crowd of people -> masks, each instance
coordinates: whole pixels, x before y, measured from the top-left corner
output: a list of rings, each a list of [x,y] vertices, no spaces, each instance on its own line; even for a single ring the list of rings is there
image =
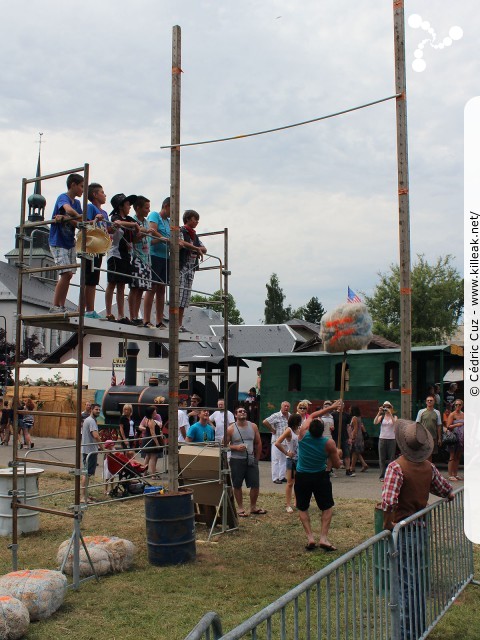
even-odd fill
[[[22,400],[18,406],[18,410],[22,412],[18,414],[18,435],[17,446],[19,450],[25,448],[30,449],[34,447],[34,443],[31,437],[31,433],[34,426],[35,418],[32,412],[36,409],[36,405],[32,398],[28,398],[24,401]],[[0,446],[8,446],[13,432],[14,412],[13,406],[8,400],[4,400],[0,418]]]
[[[85,317],[153,328],[165,329],[164,318],[165,296],[169,280],[170,208],[170,198],[165,198],[159,211],[151,211],[151,202],[146,196],[117,194],[110,199],[112,209],[110,216],[104,208],[107,197],[101,184],[93,183],[88,186],[88,205],[86,215],[87,221],[107,234],[111,242],[106,258],[107,284],[105,295],[105,318],[95,311],[95,297],[104,257],[101,253],[87,260],[85,279]],[[82,205],[80,199],[84,190],[84,178],[78,174],[70,174],[67,179],[67,191],[57,198],[53,212],[49,235],[49,245],[56,266],[61,266],[50,313],[65,313],[69,285],[77,267],[77,253],[75,232],[82,217]],[[195,210],[186,210],[183,215],[183,225],[180,229],[179,248],[179,319],[181,331],[186,331],[182,324],[185,309],[189,306],[195,272],[204,256],[206,249],[195,231],[201,217]],[[127,299],[128,312],[125,305],[125,285],[130,287]],[[112,313],[114,294],[117,307],[117,317]],[[156,325],[152,324],[152,310],[155,306]],[[141,318],[142,301],[144,314]]]

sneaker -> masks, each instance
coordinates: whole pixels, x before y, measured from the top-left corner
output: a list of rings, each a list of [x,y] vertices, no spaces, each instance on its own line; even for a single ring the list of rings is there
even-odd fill
[[[62,306],[57,306],[53,305],[49,310],[48,313],[51,314],[57,314],[64,313],[66,310],[66,308]]]
[[[125,317],[121,318],[117,321],[117,322],[121,324],[132,325],[132,323],[129,318]]]
[[[131,324],[135,326],[142,326],[143,324],[143,320],[139,318],[134,318],[131,320]]]
[[[156,324],[156,328],[159,329],[164,330],[168,328],[163,322]]]
[[[99,314],[94,310],[95,311],[86,312],[84,316],[86,318],[102,320],[106,320],[106,318],[105,318]]]
[[[346,471],[346,476],[351,477],[356,477],[356,474],[352,471],[348,469]]]
[[[184,332],[189,332],[189,333],[191,332],[182,325],[179,329],[179,332],[186,333]]]
[[[294,510],[293,509],[291,506],[287,506],[286,508],[286,512],[290,514],[293,513]]]
[[[115,316],[112,314],[107,314],[105,318],[108,321],[112,322],[116,322]]]
[[[142,324],[143,328],[147,328],[152,329],[156,327],[150,322],[147,322],[147,323]]]
[[[331,478],[335,478],[337,477],[336,473],[332,470],[331,472],[330,470],[330,476]]]
[[[287,483],[287,479],[286,478],[282,478],[281,481],[283,483]]]
[[[277,480],[273,480],[273,483],[278,484],[282,484],[282,481],[279,479],[275,479]]]

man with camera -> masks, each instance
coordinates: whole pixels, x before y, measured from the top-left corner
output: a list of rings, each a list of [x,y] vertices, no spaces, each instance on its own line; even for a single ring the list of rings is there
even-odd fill
[[[257,507],[257,501],[259,494],[259,472],[258,461],[260,457],[262,448],[261,440],[257,425],[247,420],[247,415],[245,407],[239,407],[235,412],[235,422],[227,428],[227,444],[230,450],[230,468],[234,495],[238,506],[238,517],[245,517],[249,515],[245,510],[243,503],[242,485],[244,480],[250,491],[250,514],[261,515],[266,514],[265,510]]]

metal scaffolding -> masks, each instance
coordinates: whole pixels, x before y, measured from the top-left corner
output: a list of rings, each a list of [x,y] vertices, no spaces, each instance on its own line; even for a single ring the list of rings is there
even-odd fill
[[[15,361],[13,458],[10,464],[12,468],[12,570],[18,570],[19,510],[27,510],[66,517],[74,520],[69,550],[73,548],[73,569],[72,586],[77,589],[83,580],[97,578],[94,569],[92,577],[80,579],[80,550],[82,544],[88,558],[88,552],[83,540],[81,529],[82,516],[88,505],[81,503],[81,478],[86,472],[83,468],[81,450],[81,423],[84,355],[84,337],[89,334],[120,337],[127,339],[164,342],[169,348],[169,487],[175,491],[178,487],[178,430],[179,342],[195,341],[224,342],[224,353],[223,367],[225,407],[227,413],[228,367],[228,229],[216,232],[224,237],[224,258],[217,258],[219,265],[205,269],[218,269],[220,273],[224,322],[224,338],[188,333],[179,333],[178,316],[178,229],[173,228],[171,248],[172,279],[170,285],[170,325],[168,330],[153,329],[105,322],[85,317],[85,280],[87,261],[92,258],[86,252],[86,233],[82,233],[82,244],[79,264],[68,265],[74,270],[80,269],[79,305],[77,311],[54,314],[30,315],[23,314],[23,278],[28,277],[39,277],[50,272],[54,274],[64,267],[54,266],[31,267],[25,263],[25,242],[29,242],[26,229],[52,224],[52,220],[33,222],[26,220],[26,193],[28,184],[76,173],[83,173],[86,186],[89,178],[89,165],[56,173],[22,180],[21,212],[18,238],[19,244]],[[75,437],[75,462],[59,464],[74,472],[74,503],[69,511],[28,504],[26,493],[19,485],[19,474],[26,473],[27,464],[50,464],[36,456],[19,457],[17,449],[18,433],[18,416],[25,414],[72,417],[76,420]],[[27,411],[19,409],[20,391],[20,363],[22,328],[27,326],[42,327],[76,333],[78,340],[78,365],[40,364],[37,367],[77,367],[76,411],[68,414],[37,410]],[[222,502],[217,511],[223,506],[222,531],[227,531],[228,479],[228,466],[224,447],[221,456],[221,474],[224,487]],[[77,226],[83,230],[89,225],[86,217],[87,207],[87,188],[83,197],[83,215]],[[177,199],[177,223],[178,219],[178,203]]]

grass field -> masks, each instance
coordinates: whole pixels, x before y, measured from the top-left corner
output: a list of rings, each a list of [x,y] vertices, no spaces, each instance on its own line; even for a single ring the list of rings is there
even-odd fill
[[[338,500],[331,528],[331,539],[338,547],[338,551],[331,555],[321,551],[310,553],[304,551],[305,538],[297,516],[285,513],[283,495],[262,495],[261,505],[268,510],[267,515],[241,519],[239,531],[216,537],[214,542],[207,542],[207,529],[200,524],[197,528],[197,562],[177,567],[152,567],[147,562],[143,499],[118,502],[88,509],[82,524],[83,535],[117,535],[133,541],[137,548],[135,565],[131,571],[82,584],[80,591],[69,590],[62,609],[49,620],[31,625],[27,639],[52,640],[73,636],[78,640],[114,640],[120,638],[127,640],[181,640],[191,630],[206,611],[214,610],[221,616],[224,630],[230,629],[336,558],[373,534],[374,502],[366,500]],[[70,536],[72,523],[69,519],[41,514],[41,526],[38,532],[20,537],[19,568],[56,568],[55,558],[58,545]],[[480,588],[472,585],[431,637],[440,640],[471,640],[480,638]],[[44,474],[42,480],[42,493],[71,488],[72,480],[66,475]],[[9,540],[1,538],[0,573],[11,571],[11,555],[6,549]],[[63,508],[72,502],[71,495],[43,499],[42,504]],[[319,531],[319,513],[312,507],[312,519],[315,529]]]

